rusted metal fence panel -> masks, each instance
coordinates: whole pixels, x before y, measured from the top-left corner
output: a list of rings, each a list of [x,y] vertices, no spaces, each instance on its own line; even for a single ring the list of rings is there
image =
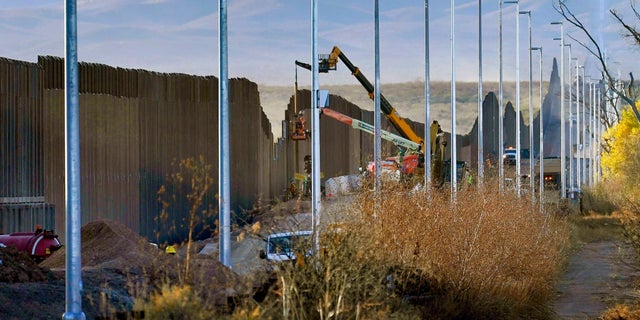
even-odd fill
[[[36,224],[48,229],[55,228],[53,206],[45,202],[44,178],[43,127],[43,106],[41,98],[42,86],[40,81],[42,70],[38,64],[0,58],[0,222],[0,233],[4,233],[33,230]]]
[[[164,221],[158,218],[162,209],[158,193],[161,187],[168,185],[167,177],[177,170],[176,163],[183,159],[202,156],[213,165],[214,189],[203,207],[217,207],[218,103],[216,78],[162,73],[119,68],[99,64],[79,63],[80,96],[82,205],[82,224],[101,219],[113,219],[121,222],[153,241],[179,241],[185,235],[183,222],[188,212],[188,203],[184,200],[172,204]],[[17,178],[16,168],[3,164],[14,157],[5,155],[27,146],[34,158],[25,159],[30,171],[22,175],[31,179],[20,195],[43,197],[51,209],[56,207],[55,222],[59,234],[64,234],[64,60],[56,57],[44,56],[26,69],[21,67],[22,62],[10,61],[0,64],[3,137],[2,143],[3,177],[10,171]],[[232,206],[238,219],[242,219],[242,212],[281,197],[296,172],[303,172],[303,156],[308,153],[308,142],[296,142],[286,139],[274,140],[269,120],[261,108],[257,84],[245,79],[231,79],[230,84],[231,186]],[[360,133],[331,119],[322,119],[323,171],[326,177],[355,173],[363,160],[362,151],[366,144]],[[362,111],[347,101],[333,97],[332,108],[355,118],[361,118]],[[36,127],[18,147],[15,142],[17,125]],[[298,99],[303,110],[311,98],[308,91],[301,93]],[[18,182],[2,182],[2,195],[9,195],[9,188]],[[291,103],[284,114],[293,114]],[[170,187],[170,192],[180,192],[178,187]],[[11,195],[19,195],[14,186]],[[16,100],[16,91],[21,98]]]

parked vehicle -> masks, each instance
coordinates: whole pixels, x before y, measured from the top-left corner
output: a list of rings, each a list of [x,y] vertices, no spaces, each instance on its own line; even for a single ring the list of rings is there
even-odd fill
[[[311,230],[305,230],[303,231],[285,232],[272,234],[267,237],[265,250],[260,250],[260,258],[275,262],[290,261],[295,261],[297,256],[301,254],[310,255],[311,251]]]

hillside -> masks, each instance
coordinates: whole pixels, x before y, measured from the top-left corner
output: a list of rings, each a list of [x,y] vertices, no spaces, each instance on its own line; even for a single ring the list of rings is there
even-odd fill
[[[415,121],[424,122],[425,115],[424,108],[424,82],[416,81],[412,82],[387,84],[381,84],[381,92],[393,106],[397,109],[401,116]],[[284,111],[294,92],[293,86],[275,86],[259,85],[260,98],[262,106],[272,125],[274,137],[281,137],[281,122],[284,118]],[[461,134],[469,133],[477,115],[477,83],[458,83],[456,87],[457,113],[457,132]],[[451,127],[450,106],[450,82],[431,82],[431,118],[439,121],[445,131],[450,131]],[[334,85],[322,86],[322,89],[327,89],[331,94],[340,96],[367,110],[373,110],[373,102],[369,99],[363,87],[355,83],[354,85]],[[528,99],[528,82],[522,81],[521,86],[521,109],[525,121],[529,120]],[[504,94],[504,104],[515,99],[516,94],[515,82],[505,82],[503,86]],[[533,103],[534,115],[538,112],[539,100],[539,82],[533,82]],[[490,91],[498,92],[498,82],[484,82],[483,87],[484,96]],[[548,82],[543,82],[543,96],[547,92]],[[299,89],[310,89],[307,87],[300,87]]]

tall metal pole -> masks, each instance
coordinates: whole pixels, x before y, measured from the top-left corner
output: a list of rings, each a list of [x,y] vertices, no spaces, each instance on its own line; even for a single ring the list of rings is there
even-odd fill
[[[478,165],[477,169],[478,173],[478,184],[481,185],[483,181],[484,173],[484,164],[483,131],[483,110],[482,106],[483,100],[483,83],[482,50],[482,1],[478,0],[478,136],[477,140],[478,146]]]
[[[425,17],[424,28],[425,61],[425,127],[425,136],[424,144],[425,148],[424,152],[425,156],[425,182],[426,190],[430,190],[431,182],[431,155],[434,150],[431,150],[430,115],[430,67],[429,28],[429,1],[425,0],[425,6],[424,17]]]
[[[75,0],[66,0],[65,5],[65,125],[66,186],[65,190],[66,210],[66,227],[65,234],[67,241],[67,246],[65,258],[65,264],[67,276],[65,282],[65,297],[66,305],[63,319],[87,319],[82,309],[82,299],[81,295],[82,287],[81,252],[81,193],[80,148],[79,103],[79,89],[77,51],[77,6]]]
[[[565,44],[569,49],[569,74],[570,84],[569,89],[570,89],[568,97],[569,113],[570,117],[569,118],[569,153],[568,157],[569,161],[569,194],[572,194],[576,189],[575,175],[574,166],[574,159],[575,155],[574,148],[574,143],[573,139],[574,135],[573,130],[574,116],[573,111],[573,104],[572,100],[573,98],[572,91],[573,73],[572,64],[574,60],[577,66],[577,58],[572,58],[571,48],[571,44]]]
[[[576,157],[576,181],[577,179],[576,188],[575,192],[581,190],[581,143],[580,126],[581,122],[580,111],[580,82],[579,71],[581,67],[576,61],[576,132],[576,151],[575,149]]]
[[[498,0],[499,10],[499,99],[499,121],[498,125],[499,129],[499,135],[498,139],[499,143],[498,150],[499,178],[499,191],[502,192],[504,191],[504,165],[503,161],[504,149],[504,118],[503,95],[503,38],[502,15],[502,10],[503,0]]]
[[[587,129],[586,125],[588,121],[586,111],[585,79],[586,81],[585,74],[585,67],[583,64],[582,68],[582,105],[581,109],[583,122],[582,125],[582,146],[581,150],[582,166],[581,170],[582,174],[582,180],[585,185],[588,181],[587,175],[586,158],[585,159],[586,151],[586,146],[587,142],[586,129]]]
[[[380,98],[380,61],[379,57],[380,53],[379,46],[379,7],[378,0],[374,0],[374,58],[375,68],[374,91],[374,153],[375,175],[375,184],[376,196],[379,196],[381,192],[380,187],[381,189],[381,131]]]
[[[591,81],[589,83],[589,113],[591,121],[589,121],[589,185],[593,186],[596,181],[595,161],[593,161],[596,157],[595,129],[596,125],[595,101],[596,99],[596,86],[595,82]]]
[[[319,67],[317,43],[318,39],[318,28],[317,24],[318,10],[318,0],[312,0],[312,50],[311,54],[312,68],[312,159],[312,216],[313,228],[312,232],[314,236],[314,246],[317,252],[319,252],[319,217],[321,210],[320,168],[320,113],[321,111],[318,104],[319,78]]]
[[[569,160],[569,195],[575,190],[575,182],[574,167],[573,136],[574,136],[573,131],[573,116],[572,91],[572,85],[570,84],[569,88],[570,90],[568,95],[569,115],[570,115],[569,120],[569,149],[570,149],[568,158]],[[569,75],[570,83],[574,82],[573,81],[572,64],[575,60],[577,64],[577,58],[572,58],[572,48],[571,44],[565,44],[565,47],[569,47],[569,56],[568,60],[569,64]]]
[[[522,196],[521,195],[521,130],[520,126],[521,118],[520,93],[520,37],[519,28],[520,30],[519,17],[520,12],[519,9],[519,3],[520,2],[516,1],[516,61],[516,129],[516,188],[518,197]]]
[[[533,119],[533,102],[532,97],[533,93],[532,84],[533,80],[532,71],[532,36],[531,15],[531,11],[522,11],[521,14],[527,14],[528,20],[528,37],[529,47],[528,51],[529,73],[529,84],[528,88],[529,100],[529,165],[529,187],[531,198],[532,203],[536,202],[535,201],[534,170],[534,156]]]
[[[219,224],[220,226],[219,259],[222,264],[230,268],[232,267],[231,261],[230,210],[230,161],[229,128],[228,63],[227,21],[227,0],[220,0],[219,7],[219,82],[219,147],[219,191],[220,195],[218,199],[219,205]]]
[[[597,104],[598,98],[598,93],[597,89],[599,84],[594,79],[593,86],[593,107],[590,112],[593,112],[593,159],[590,161],[593,161],[593,186],[598,182],[598,177],[597,162],[596,160],[598,156],[598,113],[599,109]]]
[[[450,164],[451,189],[453,200],[455,201],[457,194],[457,154],[456,119],[456,92],[455,53],[455,0],[451,0],[451,35],[450,39],[451,45],[451,129],[451,166]]]
[[[596,153],[597,157],[596,162],[596,177],[597,182],[600,182],[602,177],[601,173],[600,160],[600,155],[602,151],[600,141],[602,138],[603,121],[602,120],[602,92],[600,88],[600,81],[598,87],[596,91],[596,107],[598,111],[597,122],[598,130],[595,131],[598,133],[598,137],[596,140],[596,149],[597,147]]]
[[[539,158],[539,202],[540,210],[543,211],[544,180],[544,127],[543,114],[542,85],[542,76],[543,72],[542,65],[542,56],[543,54],[542,47],[535,47],[530,49],[539,51],[539,117]]]
[[[566,146],[565,135],[565,108],[564,103],[565,97],[564,86],[565,88],[564,67],[564,30],[562,22],[553,22],[550,24],[556,25],[560,25],[561,31],[561,44],[560,46],[561,50],[560,69],[561,95],[560,99],[561,105],[561,149],[560,153],[561,163],[561,198],[566,198],[566,154],[565,150]]]

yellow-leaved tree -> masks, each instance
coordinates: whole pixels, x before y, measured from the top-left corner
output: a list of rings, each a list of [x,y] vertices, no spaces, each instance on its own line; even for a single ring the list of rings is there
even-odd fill
[[[602,155],[602,164],[604,177],[619,187],[617,195],[627,202],[626,205],[631,205],[631,209],[637,210],[640,206],[640,125],[635,116],[633,111],[629,106],[623,109],[620,122],[612,127],[604,134],[603,138],[609,147],[609,152]],[[640,101],[635,104],[640,107]]]

